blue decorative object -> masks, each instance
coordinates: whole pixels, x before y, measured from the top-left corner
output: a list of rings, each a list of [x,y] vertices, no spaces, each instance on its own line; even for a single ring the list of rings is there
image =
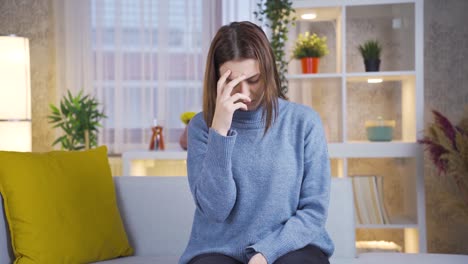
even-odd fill
[[[374,121],[366,121],[366,125],[367,137],[369,141],[392,141],[393,137],[393,130],[395,126],[395,121],[393,120],[383,120],[380,116]]]

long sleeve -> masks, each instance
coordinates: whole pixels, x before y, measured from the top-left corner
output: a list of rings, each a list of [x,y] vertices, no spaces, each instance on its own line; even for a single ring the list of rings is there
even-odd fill
[[[298,208],[295,214],[282,225],[264,238],[253,245],[246,248],[246,253],[249,259],[254,255],[259,252],[263,254],[267,260],[268,264],[274,263],[278,258],[287,253],[301,248],[313,242],[317,239],[324,239],[320,236],[325,224],[328,210],[330,186],[331,181],[330,176],[330,168],[327,144],[323,131],[323,128],[319,117],[317,115],[313,127],[305,137],[304,144],[304,172],[300,193]]]
[[[226,220],[235,204],[236,198],[236,186],[233,179],[231,158],[236,138],[236,131],[230,131],[226,137],[219,134],[212,129],[208,129],[201,115],[199,114],[193,118],[189,124],[188,133],[188,151],[187,164],[189,184],[196,206],[203,215],[212,220],[218,222],[222,222]]]

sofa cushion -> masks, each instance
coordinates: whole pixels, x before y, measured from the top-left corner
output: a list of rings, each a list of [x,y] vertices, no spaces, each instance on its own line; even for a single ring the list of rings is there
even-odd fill
[[[134,256],[132,257],[128,257],[115,259],[106,261],[96,262],[93,264],[177,264],[180,257],[176,256]]]
[[[136,256],[165,256],[169,255],[178,256],[182,254],[187,245],[190,235],[195,207],[186,176],[180,177],[176,176],[162,177],[163,176],[151,177],[119,176],[114,178],[114,183],[116,188],[117,200],[130,243],[134,249]]]
[[[6,217],[4,213],[3,200],[0,193],[0,214],[1,212],[0,221],[0,263],[12,263],[12,259],[14,259],[12,250],[11,245],[11,239],[9,235],[8,227],[6,224]]]
[[[13,252],[16,258],[15,264],[44,263],[86,263],[131,255],[133,251],[129,244],[117,206],[114,186],[107,158],[107,150],[105,146],[93,150],[77,152],[55,151],[47,153],[0,152],[0,191],[3,197],[5,210],[11,236]]]

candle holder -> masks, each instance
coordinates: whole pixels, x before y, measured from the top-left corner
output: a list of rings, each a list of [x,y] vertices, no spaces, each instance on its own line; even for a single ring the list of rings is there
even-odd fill
[[[149,150],[156,151],[161,150],[165,150],[164,138],[163,133],[163,127],[157,124],[157,120],[155,118],[154,122],[154,126],[152,128],[152,135],[150,143]]]

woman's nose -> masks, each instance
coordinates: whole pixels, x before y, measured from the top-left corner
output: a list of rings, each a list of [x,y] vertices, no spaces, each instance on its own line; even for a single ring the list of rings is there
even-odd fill
[[[237,89],[239,91],[236,91],[245,95],[250,96],[250,88],[247,82],[243,81],[239,83]]]

